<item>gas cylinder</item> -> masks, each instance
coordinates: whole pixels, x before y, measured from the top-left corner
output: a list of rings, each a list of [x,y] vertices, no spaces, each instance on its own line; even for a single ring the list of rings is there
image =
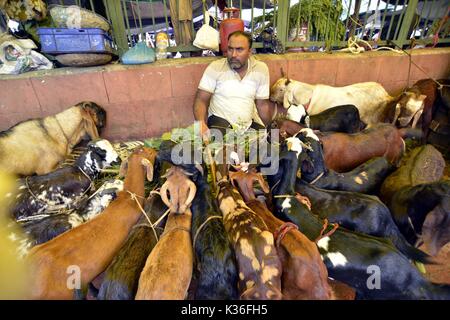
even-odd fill
[[[237,8],[225,8],[223,11],[223,20],[220,25],[220,42],[221,40],[220,48],[224,56],[227,52],[228,42],[228,35],[236,31],[244,31],[244,24],[243,20],[239,18],[239,14],[240,10]]]

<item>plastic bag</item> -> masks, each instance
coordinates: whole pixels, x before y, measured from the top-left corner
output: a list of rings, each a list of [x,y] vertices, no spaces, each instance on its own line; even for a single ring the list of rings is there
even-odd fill
[[[209,25],[209,13],[205,10],[205,24],[198,30],[195,38],[193,44],[195,46],[202,49],[207,49],[215,51],[219,51],[219,32],[215,29]]]
[[[122,63],[125,64],[140,64],[151,63],[155,61],[155,53],[154,49],[148,47],[145,42],[138,42],[134,47],[130,49],[123,55],[122,59]]]
[[[41,54],[33,50],[37,48],[31,39],[18,39],[6,34],[0,34],[0,74],[19,74],[30,71],[53,69],[53,63]]]

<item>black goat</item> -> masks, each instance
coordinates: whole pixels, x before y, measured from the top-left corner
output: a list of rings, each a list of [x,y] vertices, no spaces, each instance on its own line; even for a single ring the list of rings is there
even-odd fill
[[[44,175],[38,176],[31,176],[20,180],[19,191],[16,197],[15,203],[10,212],[15,220],[33,219],[37,216],[46,213],[56,212],[60,209],[76,209],[81,207],[84,201],[88,197],[87,193],[90,189],[93,181],[98,175],[102,169],[111,165],[119,162],[120,158],[109,141],[103,139],[88,144],[87,151],[78,158],[73,166],[65,167]]]
[[[222,216],[213,197],[209,186],[203,173],[205,169],[196,165],[181,163],[176,163],[184,170],[189,173],[197,188],[196,194],[191,206],[192,216],[192,229],[191,229],[195,255],[195,263],[193,282],[195,282],[195,288],[193,288],[193,298],[198,299],[206,299],[210,300],[215,299],[221,300],[226,299],[238,299],[239,295],[237,286],[238,280],[238,275],[235,254],[230,244],[221,218],[210,218],[214,216]],[[164,142],[161,146],[158,156],[158,160],[173,162],[171,155],[175,144],[168,142]],[[186,150],[192,150],[192,148],[186,148]],[[179,157],[184,157],[181,153]]]
[[[440,248],[450,241],[450,181],[438,181],[440,182],[428,183],[404,188],[396,192],[388,204],[395,222],[409,243],[416,244],[422,234],[426,245],[432,254],[436,254]],[[422,232],[424,223],[431,212],[433,216],[431,221],[427,224],[426,229]]]
[[[360,120],[359,111],[354,105],[342,105],[327,109],[315,115],[307,115],[307,114],[303,106],[292,106],[289,108],[299,108],[299,110],[288,111],[288,114],[291,119],[314,130],[318,130],[322,132],[334,132],[355,133],[365,129],[365,124]]]
[[[319,250],[328,269],[329,276],[354,288],[358,299],[450,299],[450,285],[438,285],[428,282],[403,254],[402,254],[387,240],[349,231],[340,227],[332,233],[318,241]],[[307,206],[301,203],[294,197],[295,191],[296,174],[298,166],[297,155],[293,152],[282,153],[280,160],[280,170],[276,175],[269,177],[269,182],[272,186],[274,202],[276,209],[276,214],[285,221],[291,221],[298,226],[300,231],[313,241],[322,235],[323,223],[308,210]],[[372,271],[374,278],[370,278]],[[371,282],[372,279],[379,279]]]

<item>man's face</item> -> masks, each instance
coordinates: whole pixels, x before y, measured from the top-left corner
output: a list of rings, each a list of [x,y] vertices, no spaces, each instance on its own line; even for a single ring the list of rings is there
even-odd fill
[[[248,39],[244,36],[241,35],[231,36],[228,43],[227,58],[230,68],[235,69],[233,70],[239,71],[247,67],[248,59],[251,54],[251,49],[249,48],[249,44]]]

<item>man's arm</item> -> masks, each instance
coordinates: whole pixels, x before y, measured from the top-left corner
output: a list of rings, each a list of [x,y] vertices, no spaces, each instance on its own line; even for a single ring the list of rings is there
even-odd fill
[[[259,115],[265,126],[269,125],[272,119],[274,111],[274,107],[272,103],[267,99],[256,99],[256,107]]]
[[[207,131],[208,131],[207,123],[208,111],[210,100],[212,96],[213,95],[209,92],[199,89],[198,88],[196,95],[193,108],[194,116],[195,120],[199,121],[201,124],[201,131],[202,135]]]

